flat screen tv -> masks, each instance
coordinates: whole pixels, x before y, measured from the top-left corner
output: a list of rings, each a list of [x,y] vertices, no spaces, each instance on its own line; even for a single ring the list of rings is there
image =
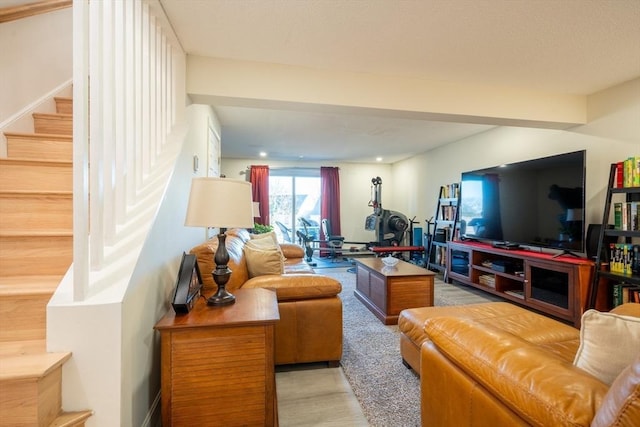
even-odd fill
[[[584,252],[585,164],[585,151],[578,151],[462,173],[459,214],[461,238],[490,242],[497,246],[512,247],[523,246],[527,247],[556,249],[573,253]]]

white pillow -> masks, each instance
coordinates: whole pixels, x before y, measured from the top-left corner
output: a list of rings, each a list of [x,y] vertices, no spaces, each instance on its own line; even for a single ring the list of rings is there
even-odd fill
[[[574,361],[574,365],[590,373],[609,386],[615,379],[640,353],[640,318],[601,312],[591,309],[583,313],[580,334],[580,345]]]

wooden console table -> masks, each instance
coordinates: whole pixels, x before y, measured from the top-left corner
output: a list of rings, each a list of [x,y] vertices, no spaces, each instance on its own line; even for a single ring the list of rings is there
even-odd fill
[[[428,306],[433,306],[434,300],[434,279],[435,273],[407,262],[400,260],[395,267],[389,268],[384,265],[381,258],[364,258],[355,260],[357,274],[355,296],[386,325],[397,324],[399,314],[403,309]]]
[[[277,411],[274,366],[274,328],[279,315],[275,292],[264,289],[240,289],[234,292],[236,304],[222,307],[209,307],[201,297],[189,314],[176,315],[172,308],[155,326],[161,336],[161,395],[163,426],[229,426],[252,425],[277,426]]]

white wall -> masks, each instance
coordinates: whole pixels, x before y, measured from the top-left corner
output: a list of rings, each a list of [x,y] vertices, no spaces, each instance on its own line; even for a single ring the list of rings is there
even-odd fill
[[[285,167],[299,167],[318,168],[322,166],[339,167],[340,183],[341,233],[347,241],[368,242],[375,240],[375,234],[364,229],[365,218],[373,212],[372,208],[367,206],[371,198],[371,179],[379,175],[383,180],[383,208],[396,210],[391,203],[392,195],[385,192],[384,187],[391,184],[391,166],[384,164],[366,164],[323,162],[290,162],[270,161],[263,159],[238,159],[224,158],[224,151],[223,154],[221,173],[232,179],[249,179],[245,173],[249,165],[268,165],[272,168]]]
[[[394,200],[400,211],[419,211],[419,218],[426,219],[434,215],[440,185],[459,181],[462,172],[512,162],[536,158],[571,151],[586,150],[586,224],[601,222],[610,164],[640,153],[640,78],[591,96],[589,100],[592,122],[567,131],[506,127],[499,127],[481,134],[435,149],[393,165],[393,184],[397,196]]]
[[[223,152],[222,173],[232,178],[240,179],[247,166],[254,164],[268,164],[272,167],[306,167],[339,166],[341,183],[341,211],[342,233],[348,240],[365,241],[373,240],[373,233],[364,230],[364,218],[373,211],[366,205],[371,198],[370,181],[372,177],[379,176],[383,179],[382,192],[382,203],[384,208],[398,211],[419,222],[416,226],[426,230],[426,221],[434,215],[440,186],[459,181],[461,172],[583,149],[587,151],[586,208],[586,224],[600,222],[601,218],[610,163],[618,161],[634,154],[640,153],[640,78],[593,95],[589,97],[590,123],[567,131],[516,127],[499,127],[481,134],[449,144],[392,165],[343,163],[338,164],[306,162],[271,162],[264,159],[226,159]]]
[[[41,112],[55,112],[53,102],[40,103],[52,95],[57,94],[69,96],[70,92],[59,93],[70,82],[72,74],[72,7],[0,24],[0,50],[2,56],[0,63],[0,131],[27,131],[32,130],[32,122],[30,114],[22,115],[33,110]],[[5,139],[0,132],[0,154],[6,154]]]
[[[122,339],[122,418],[120,426],[141,426],[152,404],[159,404],[160,380],[160,347],[159,334],[153,330],[154,325],[169,309],[182,254],[203,241],[205,236],[204,229],[184,226],[184,222],[192,177],[205,176],[206,168],[201,166],[197,173],[193,171],[193,156],[197,155],[202,159],[206,158],[206,140],[208,121],[210,117],[217,123],[210,106],[193,105],[187,108],[187,118],[190,130],[181,153],[178,159],[155,222],[149,233],[133,274],[123,302],[122,315],[123,334]]]
[[[405,76],[376,75],[371,73],[321,70],[305,67],[188,55],[187,67],[188,75],[187,91],[195,102],[215,104],[220,98],[227,102],[231,101],[238,106],[255,106],[258,99],[260,105],[286,109],[306,109],[313,108],[317,111],[369,111],[373,108],[379,114],[390,114],[395,117],[420,118],[427,120],[450,120],[463,122],[565,129],[569,126],[585,123],[587,118],[585,96],[565,93],[547,93],[543,91],[430,80]]]

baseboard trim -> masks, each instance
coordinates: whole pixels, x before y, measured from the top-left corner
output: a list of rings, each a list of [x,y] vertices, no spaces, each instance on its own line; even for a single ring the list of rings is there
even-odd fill
[[[156,396],[146,416],[141,425],[141,427],[162,427],[161,412],[161,392],[159,391]]]

